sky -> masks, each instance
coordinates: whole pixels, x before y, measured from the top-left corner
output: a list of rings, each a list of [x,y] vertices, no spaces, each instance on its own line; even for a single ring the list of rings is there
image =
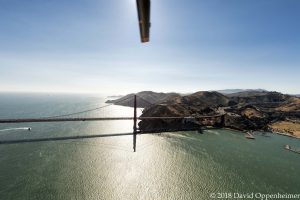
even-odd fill
[[[101,93],[106,94],[123,94],[145,90],[161,92],[179,92],[186,93],[204,90],[263,88],[269,90],[300,95],[300,0],[151,0],[151,28],[150,43],[142,44],[140,41],[135,0],[0,0],[0,91],[39,92]]]

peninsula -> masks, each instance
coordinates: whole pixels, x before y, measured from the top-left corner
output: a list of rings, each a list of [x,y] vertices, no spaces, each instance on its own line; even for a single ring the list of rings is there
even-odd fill
[[[194,118],[193,120],[163,119],[145,119],[139,122],[139,127],[142,132],[147,132],[155,130],[188,130],[199,129],[204,127],[229,128],[239,130],[257,130],[270,131],[283,134],[294,137],[300,138],[300,98],[290,95],[283,94],[278,92],[272,92],[261,90],[245,90],[245,91],[233,93],[222,93],[214,91],[201,91],[187,95],[181,95],[177,93],[158,93],[147,91],[137,93],[137,98],[138,106],[144,108],[141,117],[185,117],[189,116]],[[130,94],[118,99],[111,101],[107,101],[107,103],[115,103],[119,105],[132,106],[134,101],[130,100],[120,103],[121,101],[136,94]],[[207,116],[202,119],[201,116]]]

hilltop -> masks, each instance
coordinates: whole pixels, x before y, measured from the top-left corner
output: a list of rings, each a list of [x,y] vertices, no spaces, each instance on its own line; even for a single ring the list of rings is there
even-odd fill
[[[160,93],[149,91],[141,91],[143,92],[133,93],[129,94],[122,97],[114,100],[109,100],[105,102],[117,105],[128,106],[133,107],[134,103],[133,97],[135,96],[133,95],[137,95],[137,106],[143,108],[147,107],[153,104],[165,101],[178,97],[180,97],[180,94],[176,93]]]
[[[190,98],[197,99],[196,96],[200,97],[201,96],[200,102],[197,103],[202,104],[207,104],[209,99],[206,98],[206,95],[215,94],[221,98],[215,98],[215,100],[220,101],[223,97],[223,102],[226,97],[228,102],[228,99],[226,96],[230,97],[230,95],[236,96],[234,95],[250,94],[252,95],[256,93],[266,92],[266,90],[260,89],[225,89],[227,90],[209,91],[202,91],[191,94],[170,93],[166,93],[149,91],[143,91],[141,92],[128,94],[124,96],[116,95],[112,96],[108,96],[108,100],[105,102],[117,105],[119,105],[133,107],[133,99],[134,95],[137,95],[137,101],[138,107],[140,107],[144,108],[149,106],[153,104],[162,103],[163,103],[181,100],[186,101],[192,102],[187,99]],[[180,98],[183,97],[183,99]]]

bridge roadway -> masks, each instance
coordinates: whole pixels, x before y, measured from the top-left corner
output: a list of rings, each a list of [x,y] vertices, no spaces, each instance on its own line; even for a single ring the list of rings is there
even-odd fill
[[[144,132],[140,131],[137,131],[133,133],[128,133],[106,134],[88,135],[66,136],[61,137],[39,138],[33,138],[13,140],[0,140],[0,144],[12,144],[25,143],[40,142],[53,141],[70,140],[87,139],[105,137],[124,136],[133,135],[135,139],[136,134],[150,134],[162,132],[169,132],[182,131],[186,129],[174,130],[168,130],[162,129],[160,130],[156,130]],[[101,118],[96,118],[90,117],[92,118],[30,118],[8,119],[0,119],[0,123],[24,123],[47,122],[56,122],[87,121],[98,121],[121,120],[135,120],[135,117],[115,117],[107,118],[109,117]],[[164,119],[168,120],[177,119],[199,119],[220,117],[224,115],[216,115],[214,116],[208,116],[186,117],[137,117],[137,120],[151,120]],[[134,145],[134,153],[135,151],[135,143]],[[194,130],[199,129],[198,127]],[[189,128],[185,130],[190,130]]]
[[[124,120],[134,120],[134,117],[103,117],[99,118],[93,117],[89,117],[91,118],[29,118],[9,119],[0,119],[0,123],[25,123],[44,122],[62,122],[81,121],[105,121]],[[202,116],[190,117],[192,116],[186,117],[139,117],[136,119],[141,120],[151,120],[164,119],[166,120],[171,119],[169,120],[176,119],[198,119],[211,118],[220,117],[224,115],[225,114],[219,114],[221,115],[207,116]]]

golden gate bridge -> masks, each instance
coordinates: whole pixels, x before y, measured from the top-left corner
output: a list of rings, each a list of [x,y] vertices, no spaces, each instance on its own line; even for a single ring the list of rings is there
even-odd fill
[[[189,130],[195,130],[199,129],[199,126],[193,128],[183,129],[157,129],[142,131],[138,129],[137,121],[140,120],[185,120],[202,119],[219,117],[223,116],[223,114],[211,116],[169,116],[145,117],[137,117],[137,96],[140,100],[144,101],[150,105],[156,105],[152,103],[137,95],[134,95],[116,102],[114,103],[121,103],[132,98],[133,102],[133,117],[70,117],[76,115],[90,112],[103,109],[107,107],[114,105],[110,104],[103,106],[71,113],[67,114],[57,115],[44,117],[34,118],[24,118],[4,119],[0,119],[0,124],[25,123],[33,123],[56,122],[65,122],[94,121],[98,121],[133,120],[133,131],[130,133],[99,134],[89,135],[66,136],[45,138],[34,138],[11,140],[0,140],[0,144],[9,144],[26,143],[39,142],[50,141],[73,140],[81,139],[98,138],[105,137],[124,136],[133,135],[133,149],[136,153],[136,140],[138,134],[151,134],[165,132],[171,132]]]

